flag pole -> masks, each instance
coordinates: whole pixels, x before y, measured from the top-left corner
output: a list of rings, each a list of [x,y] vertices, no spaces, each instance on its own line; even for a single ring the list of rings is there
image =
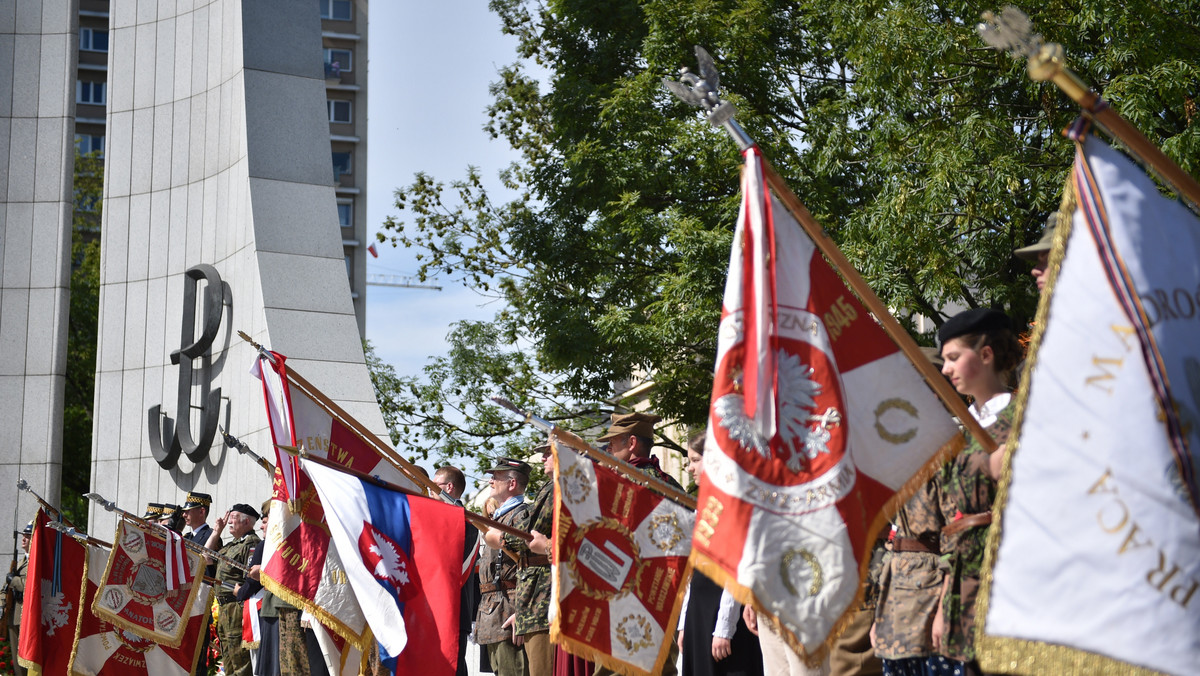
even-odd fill
[[[414,496],[428,498],[429,496],[421,493],[383,480],[379,478],[312,454],[305,450],[289,446],[277,445],[279,449],[302,459],[351,476],[385,489]],[[480,529],[493,528],[522,539],[527,542],[532,540],[532,534],[509,526],[492,519],[464,509],[464,516],[468,522]]]
[[[855,293],[950,411],[987,452],[996,451],[998,444],[970,413],[962,399],[926,357],[912,338],[895,318],[786,183],[763,156],[762,165],[767,183],[825,257],[841,275]],[[663,78],[663,85],[684,102],[705,109],[711,124],[725,128],[743,151],[756,145],[732,117],[737,112],[732,104],[719,98],[719,77],[711,56],[700,45],[695,48],[701,76],[697,77],[683,67],[679,82]]]
[[[25,479],[21,478],[17,482],[17,486],[19,490],[30,493],[41,506],[56,517],[60,519],[69,526],[74,526],[60,510],[51,505],[47,502],[31,488],[30,484]]]
[[[247,444],[231,434],[226,430],[222,426],[218,425],[218,430],[222,436],[226,446],[233,448],[243,455],[248,455],[255,463],[266,471],[270,475],[274,476],[274,467],[268,460],[251,450]]]
[[[523,420],[546,432],[555,440],[587,456],[599,464],[620,473],[633,482],[651,490],[693,511],[697,508],[696,499],[649,475],[626,462],[598,450],[576,435],[538,416],[523,411],[510,401],[500,396],[492,396],[491,400]]]
[[[285,374],[290,382],[301,389],[328,413],[345,424],[361,439],[374,448],[377,454],[416,484],[423,487],[446,502],[453,503],[454,499],[431,480],[416,469],[416,466],[397,454],[369,430],[292,369],[288,368]],[[238,331],[238,335],[245,341],[251,344],[259,353],[260,357],[275,362],[273,355],[243,331]]]
[[[1121,143],[1148,167],[1176,193],[1191,204],[1194,210],[1200,210],[1200,184],[1183,170],[1135,127],[1117,113],[1101,97],[1066,66],[1065,52],[1061,44],[1044,42],[1042,36],[1033,32],[1029,18],[1015,7],[1007,6],[997,15],[990,11],[982,13],[983,22],[977,26],[980,37],[993,48],[1008,52],[1015,57],[1027,57],[1027,73],[1033,81],[1051,81],[1072,99],[1081,106],[1083,113]]]

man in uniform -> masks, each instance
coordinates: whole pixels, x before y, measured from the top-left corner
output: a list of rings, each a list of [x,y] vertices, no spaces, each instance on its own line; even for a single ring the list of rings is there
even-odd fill
[[[7,590],[13,594],[14,606],[10,611],[12,616],[6,618],[8,622],[8,637],[14,672],[17,676],[25,676],[27,672],[26,667],[20,665],[17,659],[17,651],[19,644],[21,613],[26,580],[33,525],[32,520],[20,531],[16,531],[21,537],[21,546],[25,557],[6,581]]]
[[[244,571],[223,561],[217,564],[215,577],[222,585],[217,594],[219,613],[217,624],[218,641],[225,674],[232,676],[251,676],[250,652],[242,646],[242,607],[229,587],[242,583],[245,579]],[[219,518],[206,546],[211,549],[219,545],[223,531],[228,525],[232,542],[221,548],[219,554],[247,566],[255,547],[260,540],[253,532],[254,526],[260,515],[252,506],[238,502],[225,515]]]
[[[553,660],[554,651],[549,639],[549,608],[551,600],[551,573],[549,556],[545,551],[538,553],[532,551],[524,540],[511,535],[503,535],[504,544],[518,557],[516,600],[516,614],[513,625],[514,631],[524,644],[530,676],[548,676],[554,672]],[[554,498],[553,463],[549,445],[534,448],[534,453],[543,452],[543,467],[548,479],[539,490],[523,519],[513,524],[516,528],[529,532],[536,531],[544,535],[553,533]],[[484,540],[490,540],[496,531],[489,531]]]
[[[207,547],[209,539],[212,533],[212,528],[207,523],[212,500],[209,494],[198,492],[189,492],[181,509],[185,525],[191,531],[183,537],[201,546]],[[210,632],[206,630],[202,633],[200,655],[193,673],[197,676],[208,676],[208,654],[210,642]],[[216,565],[208,565],[205,574],[211,577],[215,575]],[[214,548],[219,550],[223,543],[218,539]]]
[[[645,473],[682,492],[683,488],[674,478],[661,469],[658,459],[650,454],[653,445],[654,425],[663,419],[659,416],[641,412],[612,415],[609,430],[597,440],[608,443],[608,450],[611,455],[632,465]]]
[[[1034,277],[1039,294],[1043,292],[1047,280],[1046,276],[1049,254],[1053,244],[1058,217],[1058,212],[1052,212],[1047,219],[1045,228],[1041,237],[1037,243],[1015,250],[1014,254],[1020,258],[1035,264],[1030,273]]]
[[[479,567],[481,599],[475,627],[476,643],[486,647],[491,664],[497,676],[524,676],[526,669],[525,651],[512,628],[512,618],[516,611],[515,604],[517,565],[513,558],[506,554],[500,531],[490,529],[479,557]],[[512,526],[525,520],[526,507],[523,496],[532,470],[527,463],[510,458],[499,458],[494,467],[485,471],[492,475],[490,482],[491,494],[500,505],[491,517],[503,524]]]
[[[456,676],[467,676],[466,651],[472,624],[477,613],[480,599],[480,579],[478,575],[477,567],[473,567],[460,591],[459,653]],[[452,498],[458,506],[464,506],[461,497],[466,487],[466,479],[464,473],[457,467],[446,465],[435,470],[433,479],[440,489]],[[479,542],[479,531],[469,522],[465,522],[464,561],[470,560]]]

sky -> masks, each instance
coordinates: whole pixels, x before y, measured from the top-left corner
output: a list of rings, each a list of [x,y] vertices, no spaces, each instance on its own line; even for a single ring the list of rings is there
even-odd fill
[[[469,164],[480,168],[486,187],[499,192],[498,172],[516,157],[505,141],[492,141],[483,130],[490,97],[488,90],[502,66],[515,61],[515,40],[500,33],[500,20],[488,10],[486,0],[390,1],[370,3],[369,36],[367,220],[370,239],[389,215],[408,216],[394,207],[393,190],[411,183],[416,172],[423,171],[445,183],[464,177]],[[451,323],[465,319],[489,319],[499,307],[448,279],[427,282],[444,287],[442,291],[371,286],[367,290],[367,336],[384,362],[392,364],[400,375],[418,375],[431,356],[444,354]],[[378,258],[368,258],[368,274],[415,275],[418,265],[411,251],[381,245]]]

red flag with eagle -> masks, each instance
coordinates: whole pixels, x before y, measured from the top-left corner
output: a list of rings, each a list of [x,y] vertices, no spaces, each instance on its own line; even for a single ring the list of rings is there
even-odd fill
[[[40,509],[34,521],[24,595],[21,611],[21,628],[19,645],[12,646],[20,663],[33,673],[52,674],[67,674],[72,644],[84,600],[82,579],[86,568],[87,546],[46,526],[50,518]]]
[[[598,465],[552,440],[556,469],[554,570],[556,591],[551,612],[551,636],[570,652],[626,674],[661,674],[674,642],[674,629],[679,614],[695,513],[650,490],[640,487],[615,471]]]
[[[692,559],[694,565],[761,613],[796,651],[815,662],[826,650],[855,601],[876,535],[890,513],[951,453],[961,448],[961,434],[948,412],[917,371],[821,255],[816,246],[765,183],[759,149],[750,148],[742,175],[742,200],[725,291],[703,474],[700,479]]]
[[[465,519],[463,508],[428,498],[406,495],[310,461],[301,461],[322,500],[333,540],[346,566],[346,577],[369,625],[375,629],[382,663],[396,673],[453,676],[457,667],[459,631],[459,603]]]
[[[207,584],[197,581],[194,593],[188,593],[189,600],[179,619],[183,629],[176,645],[170,646],[144,636],[146,632],[132,631],[126,617],[118,627],[93,613],[84,612],[79,621],[73,650],[69,650],[71,670],[62,672],[82,676],[186,676],[194,671],[203,645],[202,636],[208,625],[211,590]],[[110,554],[97,547],[89,547],[83,578],[86,582],[85,608],[100,605],[111,569]],[[140,568],[153,569],[154,565],[144,560]],[[156,588],[165,589],[165,582],[156,583]],[[133,587],[130,592],[146,588],[141,585]]]
[[[277,451],[274,491],[263,558],[262,579],[264,587],[287,602],[305,610],[360,649],[369,648],[371,643],[364,614],[349,589],[339,582],[346,575],[338,551],[332,547],[325,513],[312,481],[291,455]],[[322,396],[296,384],[283,355],[270,351],[271,357],[257,357],[251,373],[261,380],[273,444],[302,448],[307,452],[406,487],[417,487],[390,463],[364,437],[360,425]]]
[[[122,520],[117,527],[112,551],[103,574],[99,592],[91,606],[91,611],[97,618],[110,622],[123,630],[165,646],[178,647],[187,633],[189,612],[201,590],[205,564],[200,554],[184,548],[179,536],[166,528],[144,528],[137,524]]]

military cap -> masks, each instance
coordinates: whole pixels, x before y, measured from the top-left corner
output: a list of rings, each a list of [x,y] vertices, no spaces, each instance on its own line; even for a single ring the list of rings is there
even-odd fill
[[[183,511],[201,507],[211,507],[212,499],[209,494],[197,492],[189,492],[182,507]]]
[[[269,514],[271,506],[271,499],[269,498],[263,502],[261,506],[263,516]]]
[[[502,471],[516,471],[528,477],[531,472],[531,467],[528,463],[508,457],[501,457],[496,460],[496,464],[492,468],[485,470],[485,473],[492,473]]]
[[[152,502],[147,504],[147,506],[142,518],[145,519],[156,519],[162,516],[164,504],[160,503],[154,503]]]
[[[1045,228],[1041,237],[1037,243],[1021,248],[1015,250],[1014,254],[1020,258],[1030,261],[1036,262],[1039,256],[1043,252],[1047,252],[1052,248],[1055,230],[1057,224],[1058,216],[1058,212],[1052,212],[1047,219]]]
[[[639,412],[633,412],[624,414],[614,414],[607,432],[597,440],[606,441],[625,435],[631,435],[652,439],[654,435],[654,424],[662,420],[660,416],[652,414]]]
[[[162,505],[161,516],[164,517],[169,517],[175,514],[181,508],[177,505],[167,503],[167,504]]]
[[[14,533],[26,536],[31,536],[32,534],[34,522],[33,521],[29,521],[24,528],[20,530],[14,531]]]
[[[945,322],[938,330],[938,336],[939,344],[944,346],[949,340],[964,335],[1003,329],[1012,330],[1011,320],[1006,314],[997,310],[986,308],[975,308],[959,313]]]
[[[253,519],[257,519],[260,518],[260,514],[250,505],[243,503],[236,503],[230,509],[230,511],[237,512],[249,516]]]

